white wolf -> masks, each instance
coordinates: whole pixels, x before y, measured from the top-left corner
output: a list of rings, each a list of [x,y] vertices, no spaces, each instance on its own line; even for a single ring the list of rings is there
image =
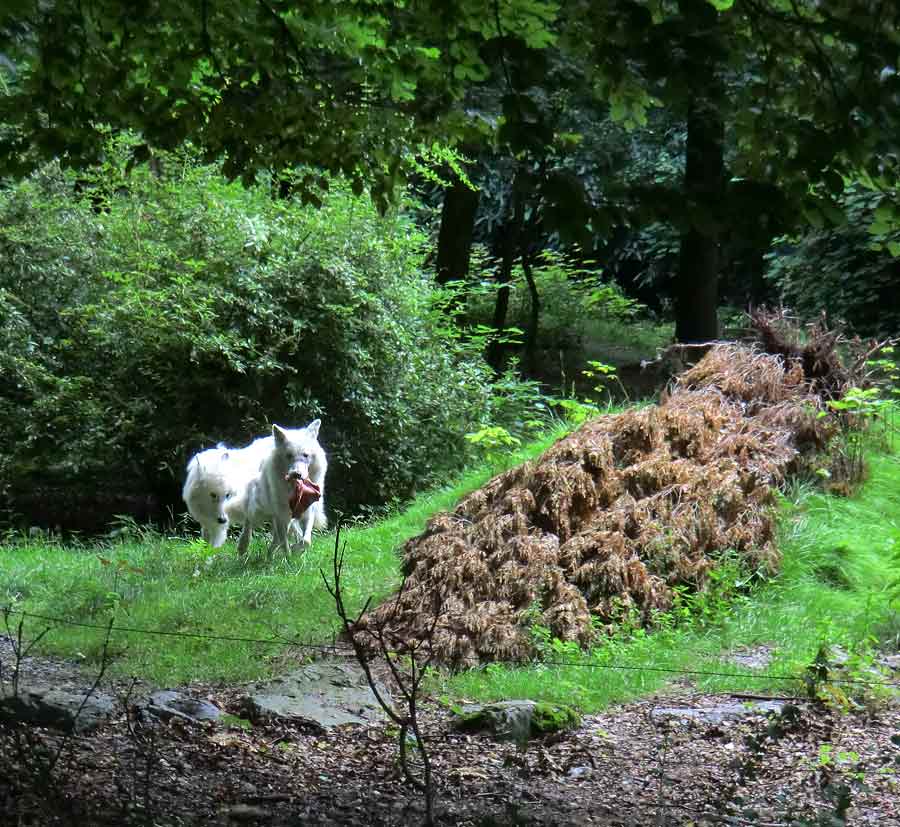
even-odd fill
[[[262,462],[274,447],[273,437],[263,437],[243,448],[229,448],[221,443],[215,447],[197,453],[188,463],[187,476],[183,490],[183,498],[191,515],[201,525],[201,535],[214,547],[220,547],[226,540],[229,526],[232,522],[243,523],[246,513],[247,499],[250,486],[259,475]]]
[[[302,545],[310,545],[313,527],[324,529],[327,525],[324,508],[324,486],[327,467],[327,457],[317,438],[322,420],[316,419],[303,429],[288,429],[273,425],[273,447],[262,461],[258,477],[250,484],[246,501],[244,528],[238,544],[238,552],[245,553],[250,541],[254,524],[270,521],[272,525],[272,542],[269,548],[269,554],[280,547],[289,552],[289,530],[292,520],[290,502],[296,480],[308,480],[320,487],[321,498],[306,510],[299,519]]]

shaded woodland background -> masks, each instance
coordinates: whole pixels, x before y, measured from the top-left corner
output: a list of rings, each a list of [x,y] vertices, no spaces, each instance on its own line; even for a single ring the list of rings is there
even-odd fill
[[[324,417],[323,439],[331,455],[331,504],[350,514],[375,514],[457,471],[483,450],[485,429],[500,428],[513,440],[523,439],[578,402],[606,400],[581,373],[592,362],[615,366],[635,397],[659,387],[635,368],[669,341],[698,342],[733,333],[742,309],[783,302],[806,320],[824,310],[859,335],[891,334],[897,330],[900,232],[897,191],[898,11],[858,0],[821,4],[775,0],[683,0],[674,3],[498,0],[486,6],[432,1],[363,5],[227,2],[190,8],[164,0],[139,10],[107,0],[45,4],[22,0],[0,13],[0,446],[4,523],[98,532],[121,514],[168,524],[181,512],[179,489],[187,456],[219,440],[244,444],[274,421],[293,424]]]

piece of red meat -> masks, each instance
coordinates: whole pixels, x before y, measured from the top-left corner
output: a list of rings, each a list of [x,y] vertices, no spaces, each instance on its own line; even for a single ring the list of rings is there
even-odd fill
[[[319,500],[321,496],[321,490],[319,486],[309,480],[305,480],[293,479],[294,487],[289,502],[290,509],[294,518],[299,518],[311,505]]]

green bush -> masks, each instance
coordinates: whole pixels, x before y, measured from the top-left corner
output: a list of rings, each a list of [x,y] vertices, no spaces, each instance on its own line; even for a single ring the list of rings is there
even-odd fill
[[[495,414],[511,420],[508,391],[494,393],[484,361],[442,319],[420,266],[426,238],[401,211],[384,216],[338,181],[323,181],[320,210],[273,198],[268,181],[250,189],[226,183],[216,167],[196,164],[187,153],[162,157],[160,165],[127,168],[128,140],[112,145],[105,167],[77,180],[55,166],[0,192],[0,414],[5,424],[0,451],[0,481],[17,491],[48,483],[80,489],[109,480],[147,486],[169,503],[177,502],[185,461],[192,452],[220,440],[239,444],[267,430],[269,421],[295,425],[323,416],[322,440],[331,457],[330,506],[356,510],[400,499],[462,465],[473,452],[464,435],[491,422]]]
[[[889,196],[854,186],[845,193],[842,200],[847,222],[835,227],[822,227],[794,239],[780,238],[767,258],[768,266],[766,277],[779,290],[781,301],[804,318],[815,318],[823,310],[849,324],[853,331],[862,335],[895,335],[900,328],[900,292],[897,287],[900,270],[900,261],[890,253],[900,251],[900,228],[879,221],[880,213],[891,204]]]

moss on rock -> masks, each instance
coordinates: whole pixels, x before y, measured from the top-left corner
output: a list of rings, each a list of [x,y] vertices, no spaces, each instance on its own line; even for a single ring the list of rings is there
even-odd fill
[[[581,716],[575,709],[567,705],[539,702],[533,707],[531,722],[531,731],[533,736],[544,735],[576,728],[581,724]]]

